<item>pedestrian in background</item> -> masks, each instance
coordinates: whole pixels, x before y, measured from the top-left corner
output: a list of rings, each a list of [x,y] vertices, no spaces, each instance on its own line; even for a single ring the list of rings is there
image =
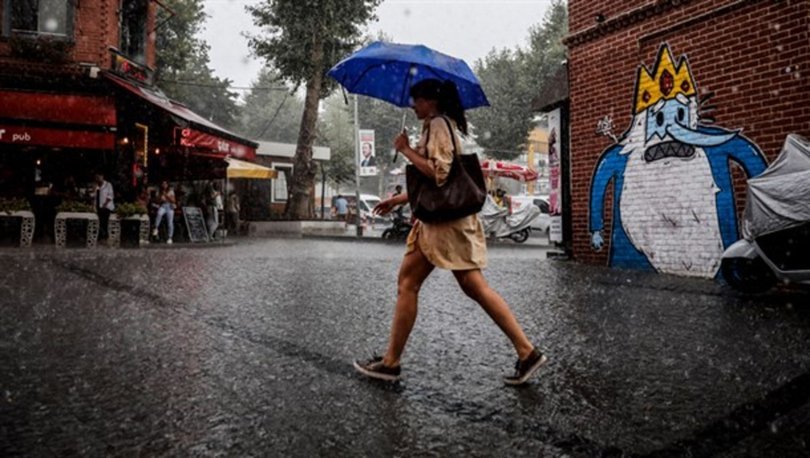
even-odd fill
[[[97,173],[95,176],[96,187],[95,194],[95,204],[97,213],[99,220],[99,240],[108,240],[108,230],[109,220],[111,213],[114,209],[114,190],[112,184],[105,180],[103,173]]]
[[[159,204],[154,228],[152,233],[153,237],[158,237],[158,232],[163,218],[166,217],[168,234],[166,244],[173,244],[174,222],[174,213],[176,202],[175,192],[168,182],[164,180],[161,184],[158,198]]]
[[[451,270],[463,292],[478,303],[508,337],[518,356],[514,375],[503,378],[505,383],[511,385],[524,384],[548,359],[530,342],[504,299],[488,285],[481,271],[486,265],[486,245],[484,233],[476,213],[458,219],[436,223],[416,222],[408,237],[406,254],[400,266],[398,282],[398,295],[386,354],[363,362],[355,361],[354,368],[366,376],[387,381],[400,380],[400,359],[416,319],[418,294],[424,281],[436,267]],[[403,132],[394,141],[395,150],[402,152],[418,171],[441,186],[446,182],[455,156],[461,154],[461,143],[455,132],[456,128],[467,136],[467,121],[455,86],[452,82],[427,79],[416,84],[409,90],[417,118],[424,121],[421,137],[416,149],[411,148],[407,134]],[[397,206],[408,202],[407,194],[403,193],[385,200],[375,207],[374,213],[385,215]]]
[[[227,222],[228,228],[231,231],[235,234],[237,234],[240,226],[240,209],[241,211],[240,200],[238,194],[234,191],[229,194],[227,212],[228,218]]]
[[[346,199],[342,195],[338,195],[334,202],[334,206],[337,217],[338,220],[343,221],[347,221],[348,209],[348,203]]]
[[[220,192],[218,183],[213,183],[208,198],[208,224],[209,236],[213,239],[216,231],[219,226],[220,215],[224,208],[223,203],[222,196]]]

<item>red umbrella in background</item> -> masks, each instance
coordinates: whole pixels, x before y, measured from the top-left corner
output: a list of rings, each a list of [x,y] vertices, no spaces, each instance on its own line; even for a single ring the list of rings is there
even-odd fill
[[[536,171],[522,165],[502,161],[488,160],[484,160],[481,165],[483,173],[486,177],[504,177],[526,182],[537,180],[538,174]]]

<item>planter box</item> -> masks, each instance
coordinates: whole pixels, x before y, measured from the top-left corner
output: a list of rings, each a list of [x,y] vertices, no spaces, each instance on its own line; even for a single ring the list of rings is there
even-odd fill
[[[0,212],[0,230],[8,240],[4,240],[2,244],[11,246],[30,247],[32,242],[35,225],[35,218],[33,213],[29,211],[14,211],[12,212]]]
[[[279,236],[278,235],[292,236],[313,235],[344,235],[346,232],[346,223],[339,221],[271,221],[267,222],[248,222],[248,235],[252,237]]]
[[[147,215],[134,215],[121,219],[115,214],[110,215],[109,230],[109,242],[112,247],[122,247],[136,248],[149,243],[149,237],[150,221]]]
[[[94,213],[83,213],[61,212],[56,214],[55,223],[55,234],[56,246],[60,248],[67,248],[68,234],[68,221],[71,221],[71,226],[76,227],[80,226],[87,228],[83,230],[84,236],[84,243],[81,245],[91,249],[97,245],[99,226],[98,216]],[[81,221],[74,224],[73,221]]]

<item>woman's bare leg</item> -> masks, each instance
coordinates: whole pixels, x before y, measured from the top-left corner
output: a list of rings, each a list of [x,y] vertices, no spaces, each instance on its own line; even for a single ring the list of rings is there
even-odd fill
[[[392,323],[388,349],[383,359],[383,364],[388,367],[395,367],[399,365],[400,359],[416,319],[418,299],[418,293],[424,281],[435,268],[425,257],[417,246],[415,250],[405,256],[400,267],[398,282],[398,296],[394,315]]]
[[[511,341],[518,355],[519,359],[523,360],[529,355],[534,347],[515,318],[505,300],[489,286],[480,269],[461,271],[452,271],[465,294],[477,302],[495,322]]]

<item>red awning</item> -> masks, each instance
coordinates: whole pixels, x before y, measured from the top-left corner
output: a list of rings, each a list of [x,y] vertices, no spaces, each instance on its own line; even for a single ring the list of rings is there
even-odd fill
[[[25,146],[44,146],[64,148],[113,149],[115,142],[116,111],[113,98],[108,96],[77,94],[64,94],[27,91],[0,90],[0,143],[13,144]]]
[[[254,142],[243,138],[215,124],[194,112],[181,104],[170,99],[158,90],[154,90],[143,86],[137,85],[110,73],[104,73],[105,77],[119,87],[172,115],[186,121],[189,125],[178,126],[179,134],[175,136],[178,146],[197,148],[216,154],[222,157],[231,156],[248,160],[255,159],[258,144]]]

